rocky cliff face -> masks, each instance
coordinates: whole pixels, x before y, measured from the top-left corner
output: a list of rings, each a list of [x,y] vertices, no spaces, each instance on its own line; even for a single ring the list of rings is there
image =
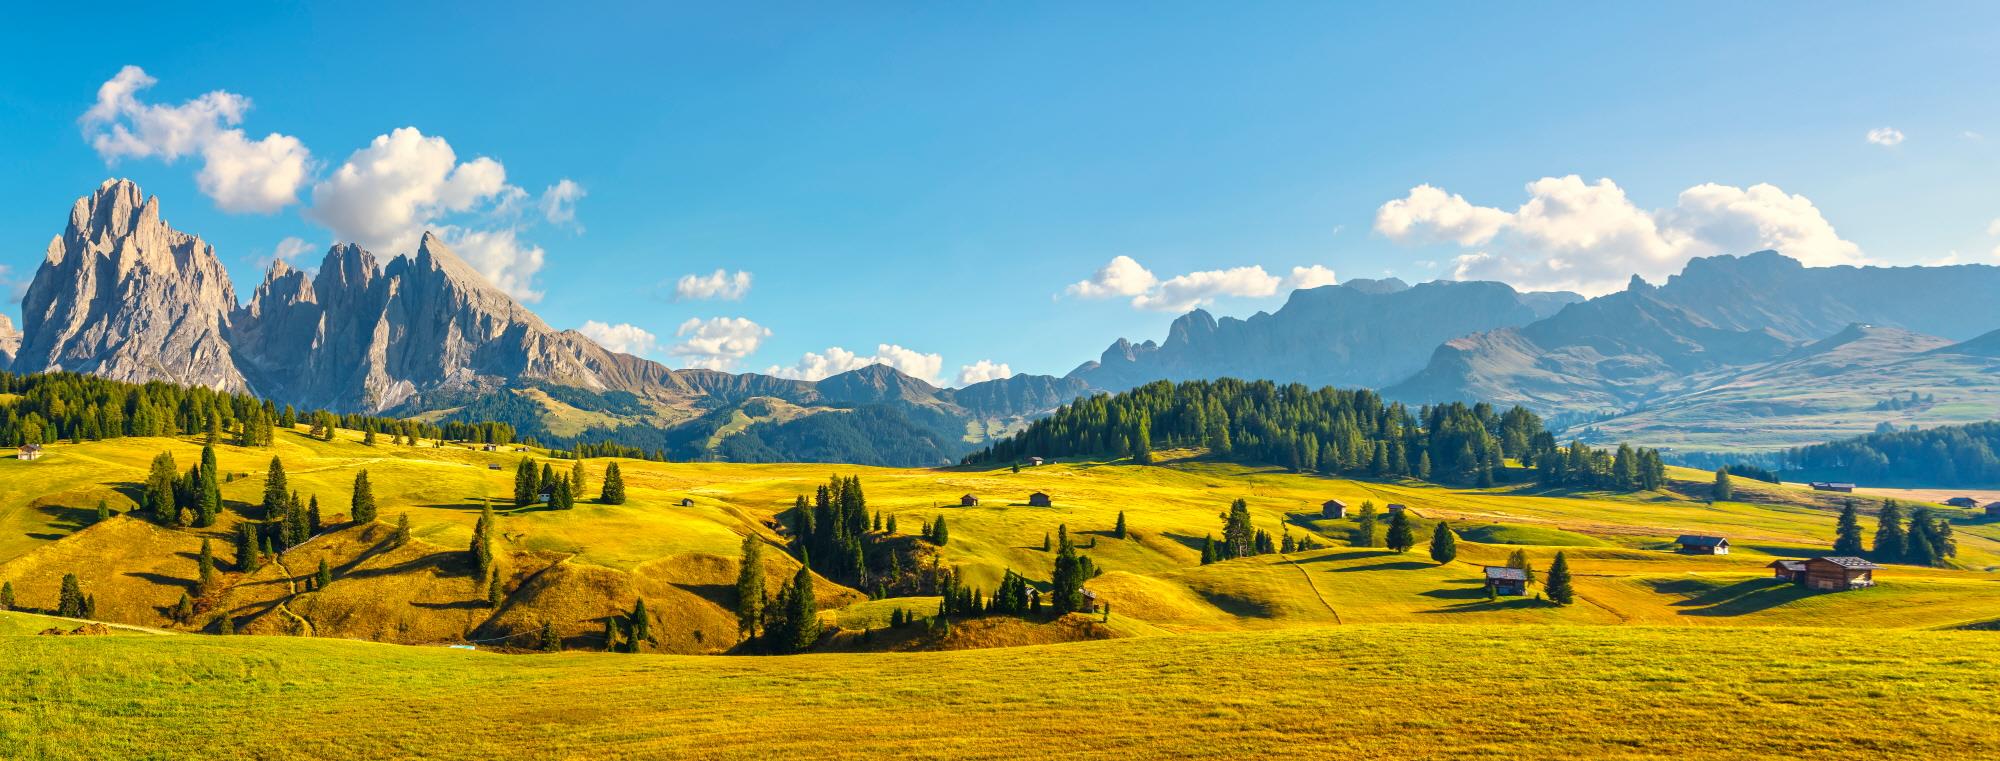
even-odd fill
[[[66,231],[53,239],[23,301],[23,337],[11,367],[19,373],[66,369],[128,381],[162,380],[221,389],[244,390],[248,386],[233,360],[228,341],[235,301],[232,284],[209,243],[174,229],[161,218],[157,197],[144,197],[137,185],[127,180],[111,180],[74,204]]]
[[[1571,294],[1523,294],[1502,283],[1437,281],[1412,287],[1397,279],[1361,280],[1295,292],[1278,312],[1218,320],[1198,309],[1175,320],[1164,343],[1135,344],[1120,338],[1096,361],[1077,368],[1068,375],[1099,389],[1121,390],[1152,381],[1236,377],[1322,385],[1376,387],[1397,381],[1422,368],[1432,349],[1444,341],[1467,334],[1529,323],[1581,298]]]
[[[16,330],[10,318],[4,314],[0,314],[0,370],[4,370],[10,367],[13,358],[18,349],[22,337],[20,332]]]

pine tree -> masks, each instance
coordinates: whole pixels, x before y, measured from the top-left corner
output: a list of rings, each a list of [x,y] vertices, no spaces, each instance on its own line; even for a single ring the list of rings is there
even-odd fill
[[[810,568],[802,564],[788,588],[785,597],[785,617],[787,639],[779,644],[787,652],[800,652],[809,648],[818,641],[820,634],[820,624]]]
[[[886,533],[890,535],[894,535],[898,533],[897,515],[891,514],[886,517]]]
[[[408,513],[399,514],[396,528],[392,536],[393,544],[399,547],[408,543],[411,538],[411,526]]]
[[[1212,534],[1205,536],[1201,554],[1200,564],[1204,565],[1211,564],[1219,560],[1218,548]],[[1047,549],[1046,535],[1045,538],[1045,550]]]
[[[68,618],[85,617],[86,600],[77,577],[72,572],[62,578],[56,615]]]
[[[643,598],[638,598],[633,609],[628,616],[628,628],[631,633],[632,652],[636,652],[640,643],[649,643],[653,641],[650,631],[651,617],[648,612]]]
[[[1057,615],[1063,615],[1081,609],[1083,602],[1082,587],[1085,580],[1075,548],[1067,536],[1066,525],[1059,526],[1060,541],[1052,578],[1052,605]]]
[[[486,591],[486,600],[490,608],[498,608],[504,598],[504,589],[502,579],[498,569],[494,569],[489,578]]]
[[[492,570],[494,563],[491,541],[491,535],[495,515],[489,502],[483,510],[481,516],[476,524],[473,538],[469,550],[476,571],[479,576],[485,576]]]
[[[1246,501],[1239,498],[1232,502],[1230,510],[1224,517],[1223,539],[1219,550],[1221,559],[1230,559],[1249,556],[1256,553],[1255,535]]]
[[[1536,574],[1524,550],[1516,549],[1509,556],[1506,562],[1506,567],[1524,570],[1527,584],[1535,581]]]
[[[552,622],[544,619],[540,631],[540,649],[545,652],[562,652],[562,640],[557,634]]]
[[[216,569],[210,540],[205,537],[202,541],[198,557],[198,592],[205,595],[213,591]]]
[[[1121,510],[1117,516],[1116,523],[1113,532],[1114,537],[1122,540],[1127,538],[1127,526],[1125,513]]]
[[[110,519],[111,514],[108,502],[104,499],[100,498],[97,502],[96,511],[96,522],[100,523]]]
[[[367,470],[363,469],[355,477],[351,502],[350,517],[353,522],[360,524],[373,523],[377,517],[377,508]]]
[[[1360,547],[1374,547],[1376,542],[1377,512],[1371,499],[1363,502],[1359,511],[1357,527],[1353,534],[1350,545]]]
[[[284,468],[279,458],[273,456],[265,481],[264,497],[261,506],[265,520],[277,519],[284,515],[288,497],[290,493]]]
[[[186,624],[191,620],[194,614],[193,603],[190,597],[183,591],[169,613],[170,619],[181,624]]]
[[[762,609],[765,596],[765,579],[763,563],[763,543],[756,535],[745,536],[742,546],[742,555],[736,586],[737,595],[735,609],[739,626],[739,634],[747,638],[756,637],[761,627]]]
[[[10,582],[0,582],[0,611],[10,611],[15,609],[16,605],[15,592]]]
[[[572,495],[581,495],[586,493],[586,473],[583,459],[580,454],[575,461],[570,476]]]
[[[179,507],[175,499],[176,474],[177,468],[171,453],[161,452],[152,460],[151,469],[143,493],[143,504],[156,522],[168,525],[178,522]]]
[[[1386,539],[1386,544],[1388,548],[1397,553],[1406,553],[1414,544],[1413,530],[1407,517],[1408,510],[1391,512],[1390,524]]]
[[[516,507],[523,507],[534,504],[537,500],[540,486],[538,473],[531,458],[523,457],[517,464],[513,500]]]
[[[317,571],[315,575],[315,589],[324,589],[332,582],[332,576],[330,568],[326,560],[322,557],[319,561]]]
[[[611,462],[606,469],[600,499],[604,504],[619,505],[626,503],[626,494],[618,462]]]
[[[1454,532],[1450,530],[1446,522],[1441,520],[1435,525],[1430,545],[1430,555],[1433,560],[1441,564],[1447,564],[1453,562],[1457,554],[1456,540]]]
[[[1907,545],[1907,540],[1902,523],[1902,513],[1899,503],[1894,500],[1885,500],[1878,514],[1878,525],[1874,535],[1872,558],[1878,562],[1900,562]]]
[[[932,531],[931,542],[937,546],[941,547],[947,544],[949,540],[949,531],[944,517],[940,516],[931,524]]]
[[[1566,553],[1558,551],[1549,569],[1547,580],[1544,586],[1544,590],[1548,598],[1560,605],[1571,605],[1574,600],[1570,569],[1566,559]]]
[[[1846,499],[1837,525],[1836,536],[1831,552],[1837,556],[1861,556],[1865,552],[1857,505],[1853,499]]]
[[[1731,501],[1733,497],[1733,487],[1728,467],[1716,469],[1712,491],[1711,501],[1718,502]]]
[[[254,524],[247,522],[237,524],[238,529],[235,539],[235,565],[238,571],[246,574],[256,572],[261,566],[261,558],[258,550]]]

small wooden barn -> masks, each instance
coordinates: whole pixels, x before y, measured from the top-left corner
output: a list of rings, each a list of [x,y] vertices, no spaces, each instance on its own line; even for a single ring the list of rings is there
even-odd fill
[[[1943,504],[1953,507],[1966,508],[1971,508],[1978,507],[1978,503],[1975,498],[1964,496],[1947,499]]]
[[[695,505],[694,501],[690,498],[684,497],[677,503],[682,507],[690,507]]]
[[[1809,589],[1823,591],[1845,591],[1875,586],[1871,573],[1881,567],[1876,564],[1860,557],[1824,556],[1804,560],[1804,585]]]
[[[1855,484],[1846,482],[1810,482],[1811,489],[1822,491],[1849,493],[1853,492],[1856,486]]]
[[[1679,547],[1678,552],[1685,554],[1718,555],[1729,555],[1729,544],[1727,539],[1723,537],[1700,535],[1681,535],[1675,541]]]
[[[1337,499],[1329,499],[1322,504],[1322,518],[1336,519],[1345,517],[1348,506],[1345,502]]]
[[[1404,512],[1407,508],[1406,504],[1396,503],[1390,503],[1386,505],[1386,510],[1387,514],[1392,515]]]
[[[1046,493],[1037,491],[1029,496],[1028,505],[1035,507],[1052,507],[1052,498]]]
[[[1527,570],[1518,568],[1487,566],[1484,570],[1486,587],[1497,595],[1521,596],[1526,594],[1527,578]]]
[[[28,461],[38,460],[43,454],[43,449],[41,445],[37,444],[27,444],[19,447],[17,451],[17,457],[19,460]]]
[[[491,452],[498,451],[498,446],[491,444],[487,444],[482,446],[482,451]]]
[[[960,501],[960,505],[966,507],[977,506],[981,503],[977,496],[970,494],[961,495]]]
[[[2000,518],[2000,500],[1986,505],[1985,504],[1984,511],[1987,517],[1992,518]]]
[[[1028,462],[1030,466],[1040,466],[1044,464],[1044,458],[1038,456],[1028,457]]]
[[[1766,565],[1774,570],[1774,578],[1785,581],[1796,583],[1802,583],[1805,577],[1806,566],[1804,561],[1781,559]]]
[[[502,466],[496,463],[491,463],[486,467],[490,470],[498,471],[503,469]]]

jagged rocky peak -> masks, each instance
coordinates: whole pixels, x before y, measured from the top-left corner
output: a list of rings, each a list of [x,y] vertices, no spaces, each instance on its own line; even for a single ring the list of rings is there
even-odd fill
[[[5,313],[0,313],[0,370],[4,370],[11,366],[12,361],[21,341],[21,334],[14,326],[10,318]]]
[[[13,369],[29,372],[59,369],[93,373],[125,381],[163,380],[218,388],[243,389],[245,384],[230,355],[226,335],[236,304],[233,286],[212,248],[198,237],[173,229],[160,215],[159,199],[145,196],[135,183],[110,179],[73,205],[68,226],[52,243],[23,300],[23,338]]]

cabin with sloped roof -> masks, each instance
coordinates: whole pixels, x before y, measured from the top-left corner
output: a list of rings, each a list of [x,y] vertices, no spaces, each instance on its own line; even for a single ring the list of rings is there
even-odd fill
[[[1984,510],[1986,516],[1990,518],[2000,518],[2000,501],[1996,501],[1985,505]]]
[[[1329,499],[1322,504],[1322,514],[1323,518],[1332,519],[1337,519],[1345,517],[1348,506],[1346,502],[1336,499]]]
[[[1727,539],[1723,537],[1700,535],[1682,535],[1675,540],[1681,554],[1720,555],[1729,555],[1729,544]]]
[[[1804,584],[1806,588],[1818,591],[1845,591],[1867,588],[1875,585],[1871,574],[1881,566],[1863,558],[1844,556],[1823,556],[1809,559],[1804,562],[1805,570]]]
[[[1814,490],[1847,493],[1851,493],[1856,489],[1856,484],[1847,482],[1812,482],[1808,485]]]
[[[1046,493],[1037,491],[1031,494],[1028,501],[1029,506],[1038,507],[1052,507],[1052,498]]]
[[[1805,562],[1798,560],[1785,560],[1781,559],[1768,564],[1767,567],[1774,570],[1774,578],[1784,581],[1795,583],[1802,583],[1805,576]]]
[[[960,502],[961,507],[967,507],[978,506],[981,500],[975,495],[969,494],[961,495]]]
[[[1389,503],[1386,507],[1387,514],[1392,515],[1404,512],[1407,508],[1406,504],[1396,503]]]
[[[38,444],[26,444],[19,447],[17,451],[17,459],[25,461],[32,461],[40,459],[43,454],[43,447]]]
[[[1485,586],[1496,595],[1521,596],[1526,594],[1527,578],[1527,570],[1519,568],[1487,566],[1484,570]]]
[[[1978,507],[1978,503],[1976,499],[1966,496],[1949,498],[1943,502],[1946,506],[1962,508],[1973,508]]]

